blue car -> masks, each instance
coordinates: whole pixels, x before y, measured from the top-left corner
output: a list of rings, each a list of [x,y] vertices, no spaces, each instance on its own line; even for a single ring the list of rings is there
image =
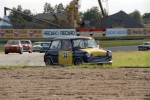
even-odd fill
[[[45,53],[49,48],[49,46],[51,42],[42,42],[41,45],[41,47],[39,51],[41,53]]]

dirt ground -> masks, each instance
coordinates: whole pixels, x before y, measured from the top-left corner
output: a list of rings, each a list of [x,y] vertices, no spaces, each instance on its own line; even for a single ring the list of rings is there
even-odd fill
[[[150,100],[150,68],[131,68],[109,69],[98,68],[92,69],[77,69],[57,68],[40,67],[38,68],[28,68],[6,69],[1,69],[0,72],[0,100]]]

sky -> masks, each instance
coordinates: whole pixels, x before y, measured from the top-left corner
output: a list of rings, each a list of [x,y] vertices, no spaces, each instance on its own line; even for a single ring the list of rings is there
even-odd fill
[[[120,11],[121,10],[127,13],[128,14],[136,10],[138,10],[141,14],[142,16],[145,13],[150,13],[150,0],[100,0],[103,1],[107,1],[107,4],[106,2],[102,2],[103,7],[106,8],[106,4],[107,5],[109,6],[107,7],[109,12],[109,16],[110,15],[114,14]],[[21,5],[23,9],[27,9],[32,10],[30,11],[34,14],[39,13],[43,13],[44,5],[46,2],[50,3],[53,7],[57,4],[63,3],[62,4],[65,6],[69,4],[72,0],[0,0],[0,17],[3,17],[4,15],[4,7],[11,8],[16,7],[16,9],[18,5]],[[84,12],[85,11],[90,8],[95,6],[99,7],[98,0],[81,0],[81,6],[79,10],[80,11]],[[7,11],[7,16],[9,13],[9,11]]]

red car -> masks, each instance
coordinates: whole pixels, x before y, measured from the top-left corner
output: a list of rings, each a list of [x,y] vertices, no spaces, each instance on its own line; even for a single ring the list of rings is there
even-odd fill
[[[5,54],[12,53],[18,53],[22,54],[23,52],[23,48],[20,41],[18,40],[8,40],[7,44],[5,46]]]
[[[20,40],[23,47],[23,52],[27,52],[32,53],[33,50],[32,43],[30,40]]]

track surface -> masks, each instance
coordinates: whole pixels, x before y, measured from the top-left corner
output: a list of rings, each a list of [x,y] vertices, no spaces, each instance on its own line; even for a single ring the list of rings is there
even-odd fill
[[[33,53],[23,52],[23,54],[15,53],[4,54],[0,54],[0,60],[1,58],[0,63],[0,65],[6,66],[4,65],[13,66],[45,66],[45,63],[43,61],[43,57],[44,53],[36,53],[38,52]]]
[[[104,69],[100,68],[92,69],[76,69],[56,68],[44,67],[40,67],[38,68],[24,68],[20,69],[0,70],[0,99],[3,100],[150,100],[150,69],[146,68],[132,68],[110,69]]]

